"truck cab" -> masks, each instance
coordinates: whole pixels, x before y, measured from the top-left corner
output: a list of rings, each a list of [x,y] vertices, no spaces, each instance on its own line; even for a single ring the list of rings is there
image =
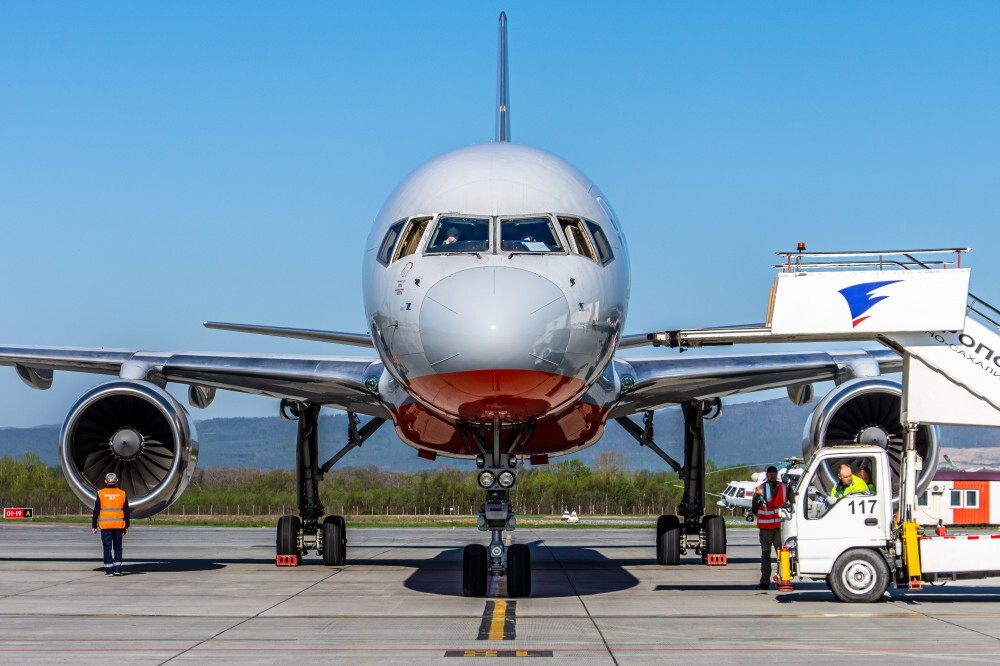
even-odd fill
[[[870,602],[882,599],[891,581],[911,591],[921,590],[924,583],[1000,576],[1000,534],[966,532],[950,535],[922,532],[912,516],[918,490],[915,480],[921,462],[912,450],[906,452],[902,461],[894,460],[879,446],[839,446],[819,449],[808,463],[784,510],[780,559],[780,589],[791,590],[791,577],[825,580],[837,598],[846,602]],[[894,498],[893,478],[902,478],[898,493]],[[896,510],[903,514],[902,523],[896,520]],[[867,473],[870,483],[860,481]]]
[[[884,449],[877,446],[839,446],[818,450],[808,463],[795,486],[782,527],[782,543],[788,548],[793,575],[819,580],[824,578],[838,597],[850,601],[873,600],[884,593],[895,565],[893,552],[893,487],[889,459]],[[845,559],[846,553],[854,553]]]

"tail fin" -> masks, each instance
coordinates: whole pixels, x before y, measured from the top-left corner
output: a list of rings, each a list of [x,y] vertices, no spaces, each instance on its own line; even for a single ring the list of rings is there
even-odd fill
[[[510,142],[509,88],[508,55],[507,44],[507,18],[505,13],[501,12],[499,18],[498,76],[497,99],[497,120],[495,141],[500,142]]]

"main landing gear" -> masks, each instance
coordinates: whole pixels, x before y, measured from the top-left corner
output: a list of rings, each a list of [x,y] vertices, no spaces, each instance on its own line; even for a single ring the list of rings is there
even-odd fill
[[[342,566],[346,559],[346,526],[344,518],[338,515],[323,516],[324,507],[319,498],[319,483],[325,474],[347,453],[355,447],[360,447],[367,438],[386,421],[381,418],[373,418],[359,428],[359,420],[355,413],[348,413],[348,443],[326,463],[318,465],[318,424],[321,405],[283,400],[281,404],[281,414],[284,419],[298,422],[296,457],[296,474],[298,501],[298,515],[284,515],[277,521],[276,564],[296,566],[303,556],[313,551],[322,556],[325,566]]]
[[[478,520],[478,530],[491,532],[490,545],[470,544],[465,547],[463,555],[463,595],[469,597],[486,597],[489,576],[506,576],[507,595],[514,598],[531,596],[531,565],[529,547],[524,544],[505,544],[504,531],[513,532],[517,523],[509,499],[509,494],[516,484],[518,460],[515,450],[530,438],[532,425],[513,424],[503,425],[496,419],[492,426],[463,424],[461,431],[467,443],[478,449],[476,478],[478,487],[486,492],[486,502],[482,504]]]
[[[642,445],[650,448],[680,475],[683,485],[683,495],[678,507],[678,515],[659,515],[656,528],[656,557],[659,565],[679,565],[681,555],[691,551],[700,556],[704,564],[724,564],[727,544],[724,518],[717,515],[704,515],[705,477],[705,447],[704,420],[716,418],[721,415],[721,400],[689,402],[681,405],[684,421],[684,465],[678,463],[657,446],[653,438],[653,411],[643,413],[643,423],[641,427],[629,418],[623,417],[616,419],[622,427]]]

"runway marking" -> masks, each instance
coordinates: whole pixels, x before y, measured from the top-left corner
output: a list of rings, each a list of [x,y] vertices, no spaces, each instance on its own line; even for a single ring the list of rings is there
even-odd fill
[[[464,657],[511,658],[553,657],[553,651],[549,650],[537,650],[519,649],[517,650],[449,650],[444,653],[444,657]]]
[[[481,653],[498,653],[498,657],[523,651],[532,653],[526,656],[552,656],[556,653],[563,654],[608,654],[604,647],[582,648],[559,648],[552,650],[513,649],[507,650],[458,650],[433,647],[412,646],[396,648],[374,647],[317,647],[273,646],[269,641],[266,645],[250,647],[212,647],[196,646],[191,648],[165,647],[119,648],[103,646],[90,648],[77,645],[65,648],[31,647],[0,648],[0,654],[61,654],[92,653],[135,654],[176,653],[175,657],[185,653],[240,654],[328,653],[333,654],[402,654],[427,653],[459,653],[453,656],[463,656],[471,652],[475,656],[487,656]],[[941,647],[937,649],[892,647],[859,649],[855,646],[843,647],[827,646],[813,647],[790,648],[794,653],[847,654],[903,654],[958,655],[993,654],[1000,653],[1000,648]],[[748,647],[740,645],[732,647],[630,647],[615,648],[615,653],[639,654],[699,654],[775,653],[774,647]]]
[[[476,640],[514,640],[516,636],[516,601],[500,600],[486,602],[482,620]]]

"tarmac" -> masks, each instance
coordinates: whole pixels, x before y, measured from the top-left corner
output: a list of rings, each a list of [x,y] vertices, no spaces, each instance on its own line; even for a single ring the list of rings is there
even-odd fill
[[[822,582],[796,582],[794,592],[758,591],[759,551],[755,529],[729,529],[728,566],[707,568],[692,556],[674,568],[655,564],[652,529],[633,529],[518,529],[515,540],[530,545],[533,565],[533,596],[508,600],[502,579],[492,580],[487,600],[461,596],[462,546],[489,537],[471,529],[350,529],[347,566],[327,568],[314,556],[295,569],[274,566],[274,529],[152,526],[136,522],[125,541],[125,577],[104,577],[99,540],[86,525],[0,523],[0,663],[146,664],[185,663],[268,664],[280,661],[451,663],[456,659],[483,658],[511,662],[553,659],[600,664],[641,664],[676,660],[715,664],[743,659],[767,663],[844,663],[997,662],[1000,657],[1000,580],[955,582],[918,593],[891,592],[882,603],[840,604]]]

